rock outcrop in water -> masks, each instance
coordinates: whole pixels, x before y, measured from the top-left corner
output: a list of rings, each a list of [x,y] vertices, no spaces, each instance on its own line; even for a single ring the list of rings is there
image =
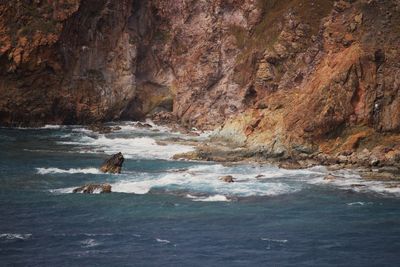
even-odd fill
[[[111,185],[107,184],[90,184],[77,188],[73,190],[73,193],[83,193],[87,194],[100,193],[111,193],[111,189],[112,189]]]
[[[34,125],[46,123],[90,123],[118,119],[140,119],[151,115],[158,120],[175,121],[189,128],[219,129],[214,137],[248,149],[242,156],[259,156],[263,158],[313,158],[325,163],[336,162],[346,164],[362,163],[374,166],[381,164],[400,164],[400,97],[399,43],[400,3],[396,0],[243,0],[188,1],[160,0],[139,1],[73,0],[59,2],[18,0],[0,3],[0,124],[5,125]]]
[[[225,182],[228,183],[234,183],[235,181],[234,177],[230,175],[226,175],[228,176],[223,176],[219,177],[220,180]]]
[[[103,173],[112,173],[117,174],[121,173],[123,162],[124,164],[124,158],[121,152],[118,153],[113,155],[103,163],[100,169]]]

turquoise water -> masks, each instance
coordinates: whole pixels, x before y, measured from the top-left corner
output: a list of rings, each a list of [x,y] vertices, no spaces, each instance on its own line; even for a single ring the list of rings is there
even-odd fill
[[[298,171],[283,170],[272,166],[248,165],[224,166],[214,163],[175,161],[170,159],[173,154],[192,150],[188,145],[158,145],[155,141],[172,137],[189,138],[178,134],[172,134],[161,128],[156,131],[138,129],[131,123],[124,123],[121,130],[109,135],[101,135],[76,127],[48,127],[41,129],[0,129],[0,266],[274,266],[398,266],[400,258],[400,196],[397,189],[386,188],[386,183],[362,181],[355,172],[343,171],[339,174],[346,178],[331,183],[323,180],[326,170],[322,167]],[[96,169],[108,155],[121,150],[126,157],[122,175],[101,174]],[[111,183],[114,193],[89,195],[71,193],[72,189],[90,182]],[[219,176],[229,174],[237,177],[237,183],[226,184],[218,180]],[[355,187],[351,184],[365,185]]]

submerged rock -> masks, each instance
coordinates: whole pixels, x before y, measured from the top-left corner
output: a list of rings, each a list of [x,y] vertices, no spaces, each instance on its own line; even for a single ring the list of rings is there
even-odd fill
[[[366,185],[362,184],[351,184],[350,186],[353,188],[366,187]]]
[[[105,173],[121,173],[122,166],[124,161],[124,158],[121,152],[118,153],[113,155],[110,158],[104,162],[100,168],[101,171]]]
[[[225,176],[223,176],[219,177],[220,180],[228,183],[232,183],[235,182],[235,178],[233,176],[229,175]]]
[[[330,174],[324,177],[325,182],[326,181],[333,181],[337,179],[337,177]]]
[[[83,186],[82,186],[73,190],[73,193],[83,193],[87,194],[100,193],[111,193],[111,188],[112,188],[110,184],[88,184]]]

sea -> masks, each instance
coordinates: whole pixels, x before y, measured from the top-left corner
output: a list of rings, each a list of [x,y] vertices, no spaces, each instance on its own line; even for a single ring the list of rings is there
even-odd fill
[[[41,128],[0,128],[0,266],[364,266],[400,266],[400,189],[387,182],[362,180],[356,170],[343,170],[333,173],[341,178],[331,181],[323,179],[330,171],[323,166],[300,170],[288,170],[265,164],[255,163],[226,164],[172,159],[175,154],[194,151],[193,142],[208,140],[210,133],[201,133],[195,137],[173,132],[167,128],[154,125],[144,129],[136,122],[111,123],[120,129],[108,134],[99,134],[78,126],[47,125]],[[126,159],[121,174],[102,174],[98,167],[111,155],[121,151]],[[89,183],[109,183],[112,187],[111,194],[72,194],[73,189]],[[218,178],[225,175],[231,175],[236,178],[236,183],[225,183]]]

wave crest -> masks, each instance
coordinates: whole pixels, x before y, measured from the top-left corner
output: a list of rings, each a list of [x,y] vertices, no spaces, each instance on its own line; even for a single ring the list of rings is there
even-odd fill
[[[71,174],[102,174],[102,172],[96,168],[72,168],[68,169],[52,168],[36,168],[38,174],[44,175],[49,174],[64,174],[66,173]]]

